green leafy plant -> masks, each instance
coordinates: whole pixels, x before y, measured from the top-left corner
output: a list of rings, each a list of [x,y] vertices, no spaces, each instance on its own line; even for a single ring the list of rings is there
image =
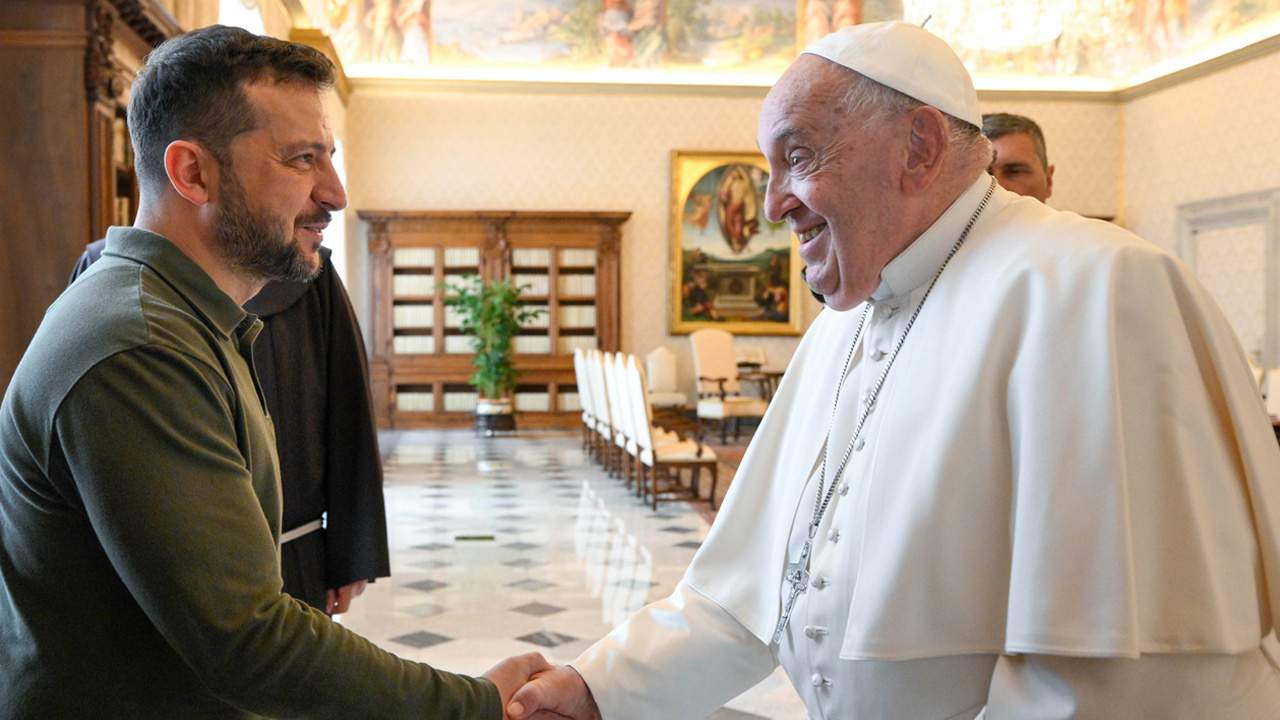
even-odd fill
[[[446,304],[459,310],[462,319],[460,328],[463,333],[471,336],[470,342],[475,354],[471,362],[476,369],[469,381],[486,399],[499,399],[509,396],[515,389],[520,372],[512,364],[512,342],[523,324],[538,317],[544,310],[527,308],[520,298],[521,293],[531,286],[515,286],[510,276],[485,284],[475,275],[463,276],[461,283],[446,286],[455,296],[446,299]]]

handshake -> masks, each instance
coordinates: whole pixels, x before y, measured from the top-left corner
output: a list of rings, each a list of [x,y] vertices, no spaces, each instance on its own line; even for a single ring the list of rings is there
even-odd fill
[[[503,708],[503,720],[551,720],[555,718],[569,718],[573,720],[600,720],[600,713],[590,690],[577,671],[568,666],[554,667],[540,654],[535,652],[507,659],[494,666],[481,676],[495,683],[499,691]]]

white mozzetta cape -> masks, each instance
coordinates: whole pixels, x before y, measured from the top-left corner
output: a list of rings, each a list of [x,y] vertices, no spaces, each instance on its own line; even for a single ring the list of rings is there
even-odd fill
[[[890,660],[972,653],[1016,653],[1126,657],[1152,652],[1237,652],[1256,649],[1280,611],[1280,453],[1233,330],[1208,294],[1180,261],[1114,225],[1057,211],[997,188],[991,202],[932,291],[876,402],[879,428],[867,441],[869,500],[857,578],[840,658]],[[744,459],[718,520],[685,577],[690,587],[720,605],[766,645],[780,614],[779,591],[799,505],[807,518],[815,498],[801,491],[818,461],[840,372],[862,308],[843,313],[824,311],[806,334]],[[970,190],[957,202],[966,221],[981,195]],[[911,291],[911,308],[918,304],[924,286]]]

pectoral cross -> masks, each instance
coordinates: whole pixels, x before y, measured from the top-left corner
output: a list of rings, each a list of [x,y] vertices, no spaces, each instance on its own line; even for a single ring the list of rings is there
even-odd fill
[[[810,526],[810,540],[806,540],[796,561],[789,564],[783,581],[791,584],[790,592],[777,626],[772,640],[772,644],[780,644],[783,631],[787,625],[795,603],[800,595],[807,591],[810,575],[807,569],[807,562],[812,547],[811,540],[817,528]]]

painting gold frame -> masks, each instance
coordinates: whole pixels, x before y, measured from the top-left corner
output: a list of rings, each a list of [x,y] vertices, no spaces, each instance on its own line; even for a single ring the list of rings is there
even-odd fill
[[[785,223],[769,223],[764,216],[764,197],[770,168],[759,152],[717,152],[676,150],[671,153],[672,180],[671,187],[669,299],[669,332],[681,335],[713,326],[739,335],[798,335],[802,333],[803,286],[797,240]]]

